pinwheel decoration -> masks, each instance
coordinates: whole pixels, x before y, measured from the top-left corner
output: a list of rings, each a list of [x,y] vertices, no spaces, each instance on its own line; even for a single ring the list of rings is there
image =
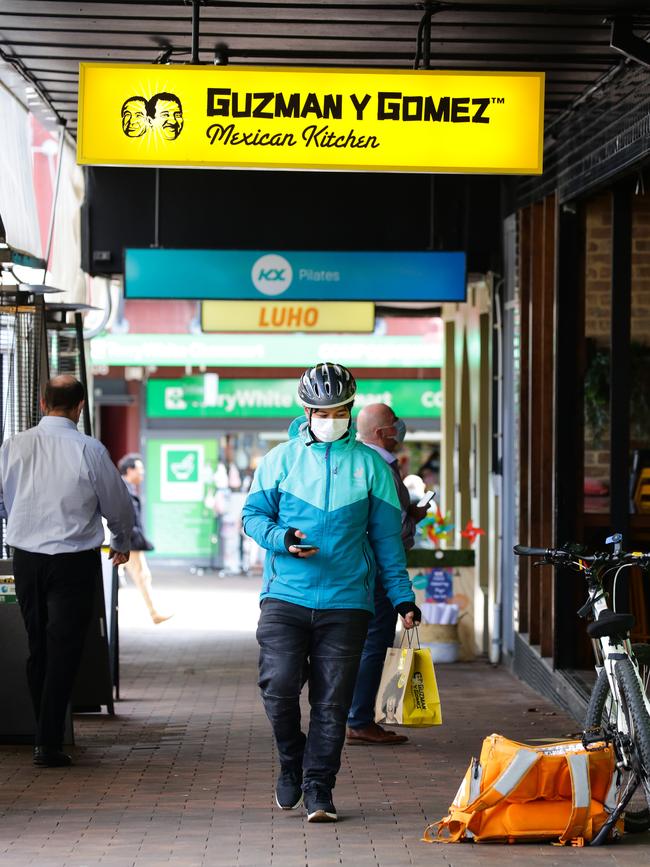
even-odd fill
[[[428,515],[422,522],[422,530],[425,537],[432,542],[436,548],[440,546],[440,542],[450,536],[455,526],[452,522],[450,511],[443,515],[438,504],[436,503],[433,515]]]
[[[472,546],[475,542],[477,537],[481,535],[485,535],[485,531],[479,527],[474,526],[472,520],[469,520],[466,525],[464,529],[460,531],[461,537],[467,538]]]

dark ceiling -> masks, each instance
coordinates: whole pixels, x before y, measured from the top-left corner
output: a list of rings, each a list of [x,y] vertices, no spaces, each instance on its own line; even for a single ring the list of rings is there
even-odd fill
[[[564,0],[521,0],[510,2],[483,0],[432,3],[430,68],[540,70],[547,72],[546,105],[547,120],[557,116],[625,58],[610,47],[611,20],[617,14],[642,39],[650,28],[650,0],[633,2]],[[206,0],[200,4],[200,62],[213,63],[216,45],[225,45],[230,63],[334,66],[412,67],[416,51],[416,36],[425,3],[367,0],[336,0],[327,3],[314,0],[254,0],[222,2]],[[102,0],[0,0],[0,56],[19,68],[46,97],[74,135],[79,61],[154,62],[166,47],[174,48],[173,62],[187,62],[191,44],[192,4],[183,0],[142,0],[127,2],[106,2]]]

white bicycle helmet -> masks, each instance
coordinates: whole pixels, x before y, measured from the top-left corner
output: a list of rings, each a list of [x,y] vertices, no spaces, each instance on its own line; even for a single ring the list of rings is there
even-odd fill
[[[322,362],[306,370],[300,378],[298,386],[298,398],[304,406],[311,409],[331,409],[353,402],[357,389],[355,379],[351,372],[344,366],[329,362]]]

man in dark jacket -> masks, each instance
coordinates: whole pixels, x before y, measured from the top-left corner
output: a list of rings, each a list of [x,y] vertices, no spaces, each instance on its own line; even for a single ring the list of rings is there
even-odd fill
[[[374,598],[375,613],[369,624],[348,721],[346,743],[351,744],[396,745],[408,742],[407,736],[383,728],[374,721],[375,697],[380,684],[386,649],[394,644],[397,614],[382,584],[379,580],[375,583]],[[405,424],[387,404],[378,403],[368,405],[361,410],[357,418],[358,435],[361,440],[383,458],[391,471],[400,505],[401,519],[401,537],[405,552],[413,547],[416,524],[426,516],[428,507],[420,507],[410,503],[410,495],[401,478],[395,453],[403,442],[406,430]]]
[[[140,592],[144,600],[152,620],[154,624],[159,624],[169,619],[173,615],[161,615],[156,609],[152,600],[151,593],[152,576],[145,557],[144,552],[153,550],[154,546],[145,536],[142,521],[141,503],[138,491],[140,486],[144,479],[144,466],[141,456],[133,452],[122,457],[118,463],[119,471],[131,497],[135,516],[135,520],[131,535],[131,556],[129,562],[125,566],[125,570]]]

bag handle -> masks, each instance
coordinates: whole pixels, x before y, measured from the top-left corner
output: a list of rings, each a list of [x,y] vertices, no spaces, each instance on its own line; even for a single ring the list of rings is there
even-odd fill
[[[565,758],[569,768],[572,787],[572,810],[566,828],[555,845],[565,845],[583,837],[586,824],[588,820],[591,801],[591,791],[589,771],[589,756],[585,751],[575,753],[566,753]],[[581,845],[577,843],[573,845]]]
[[[410,629],[402,629],[402,635],[400,643],[400,648],[402,648],[406,638],[407,644],[407,649],[421,649],[419,635],[417,626]],[[410,633],[415,633],[415,640]],[[417,639],[417,646],[414,645]]]

